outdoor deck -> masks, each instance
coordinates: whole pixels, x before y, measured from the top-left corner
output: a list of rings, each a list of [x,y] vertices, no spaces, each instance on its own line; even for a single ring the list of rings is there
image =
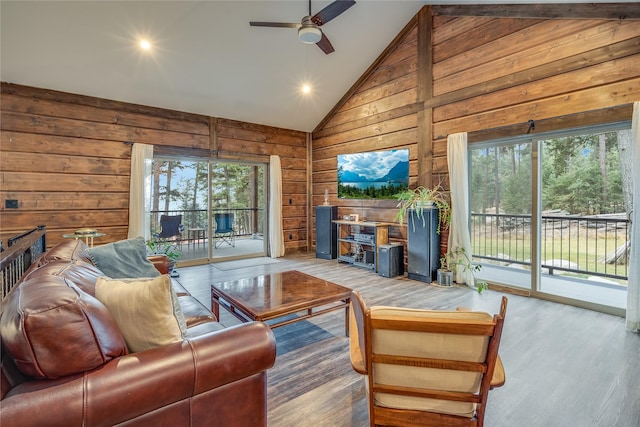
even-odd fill
[[[235,247],[224,243],[218,248],[212,249],[212,254],[211,261],[216,262],[226,260],[242,258],[254,256],[255,257],[266,255],[264,247],[265,243],[263,237],[255,238],[251,236],[242,236],[235,239]],[[198,260],[205,260],[209,258],[209,239],[206,237],[202,239],[192,240],[183,240],[179,245],[182,255],[178,262]]]

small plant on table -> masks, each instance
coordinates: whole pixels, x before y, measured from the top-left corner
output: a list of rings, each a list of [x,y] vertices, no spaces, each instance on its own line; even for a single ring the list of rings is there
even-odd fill
[[[181,250],[176,246],[174,242],[169,241],[165,241],[147,240],[146,243],[150,253],[158,255],[166,255],[169,259],[169,272],[171,277],[178,277],[179,273],[175,270],[176,262],[182,255]]]

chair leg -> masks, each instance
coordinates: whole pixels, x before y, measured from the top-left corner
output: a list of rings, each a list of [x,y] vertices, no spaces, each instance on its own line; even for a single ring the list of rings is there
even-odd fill
[[[214,249],[220,248],[224,243],[225,243],[233,247],[235,247],[235,235],[234,233],[230,233],[228,234],[220,234],[216,236],[213,237],[214,245]]]

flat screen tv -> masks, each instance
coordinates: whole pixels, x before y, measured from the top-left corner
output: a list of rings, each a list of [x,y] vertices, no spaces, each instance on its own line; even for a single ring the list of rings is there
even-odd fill
[[[338,174],[338,197],[352,199],[394,199],[394,195],[408,188],[409,180],[409,149],[397,149],[389,150],[338,155],[337,160]]]

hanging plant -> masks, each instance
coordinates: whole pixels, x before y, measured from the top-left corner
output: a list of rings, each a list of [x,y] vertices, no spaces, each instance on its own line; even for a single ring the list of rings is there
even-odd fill
[[[413,210],[417,218],[425,221],[423,213],[424,209],[429,209],[435,207],[439,209],[437,233],[440,234],[442,225],[448,227],[451,217],[451,211],[450,206],[444,193],[440,185],[431,189],[421,186],[414,189],[408,189],[395,195],[395,198],[399,200],[397,207],[399,210],[394,219],[401,224],[403,224],[409,210]]]

